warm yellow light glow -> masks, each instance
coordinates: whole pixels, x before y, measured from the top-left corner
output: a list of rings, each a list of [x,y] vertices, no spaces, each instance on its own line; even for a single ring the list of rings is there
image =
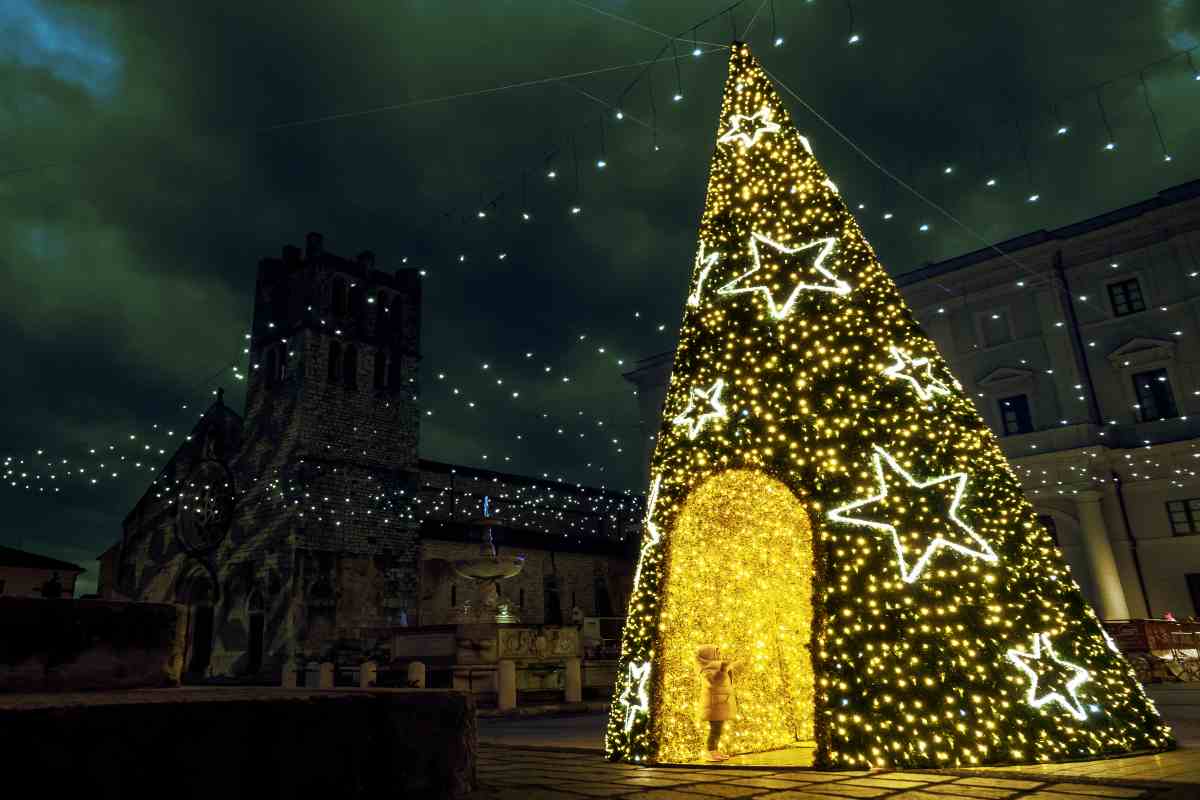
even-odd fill
[[[1108,646],[1101,627],[976,408],[912,313],[746,44],[734,43],[717,137],[759,114],[779,127],[716,144],[679,341],[651,466],[654,491],[622,643],[622,654],[605,746],[608,756],[637,762],[694,759],[701,747],[695,648],[711,643],[751,662],[740,714],[731,722],[722,746],[738,752],[781,746],[796,738],[815,738],[817,765],[831,767],[957,767],[1000,762],[1074,759],[1171,747],[1171,735],[1124,660]],[[719,414],[696,402],[696,392],[719,386]],[[648,702],[641,701],[642,677],[649,674]],[[709,415],[692,425],[696,409]]]
[[[695,651],[704,644],[718,644],[723,659],[743,661],[746,668],[733,676],[738,715],[726,725],[720,747],[730,753],[756,752],[813,740],[813,673],[810,654],[812,634],[812,531],[805,509],[785,485],[760,473],[732,469],[708,480],[689,495],[668,538],[659,640],[660,677],[652,714],[659,743],[658,761],[694,761],[700,754],[708,723],[700,721],[697,707],[701,686]]]

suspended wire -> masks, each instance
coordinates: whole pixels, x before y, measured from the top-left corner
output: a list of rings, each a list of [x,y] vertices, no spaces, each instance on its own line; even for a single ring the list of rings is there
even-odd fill
[[[775,0],[769,0],[771,23],[771,36],[773,45],[777,47],[782,45],[783,39],[778,34]]]
[[[674,67],[677,85],[676,93],[674,98],[677,102],[683,98],[681,75],[677,49],[675,42],[672,42],[672,47],[674,54]]]
[[[670,60],[662,58],[661,54],[653,59],[548,77],[523,81],[482,89],[456,93],[430,98],[317,117],[274,124],[255,129],[258,134],[279,130],[406,109],[455,100],[481,96],[506,91],[572,80],[578,78],[640,67],[644,69],[660,60]],[[726,47],[713,45],[721,50]]]
[[[778,85],[798,102],[812,115],[868,163],[919,200],[946,218],[973,238],[981,242],[985,248],[994,252],[1026,273],[1040,280],[1047,278],[1012,256],[962,221],[949,211],[925,195],[882,165],[835,125],[822,115],[789,86],[763,66],[763,71]],[[1055,280],[1051,275],[1050,280]]]
[[[1148,87],[1144,74],[1140,74],[1139,77],[1146,106],[1150,115],[1156,135],[1160,145],[1165,162],[1173,160],[1166,146],[1164,137],[1154,108],[1152,104]]]
[[[729,20],[731,29],[732,41],[738,41],[738,36],[736,23],[736,19],[734,15],[734,7],[730,7],[726,13]]]
[[[759,6],[743,31],[742,36],[743,39],[748,39],[751,31],[754,26],[757,19],[763,10],[771,0],[762,0]],[[774,15],[774,8],[772,3],[772,18]]]
[[[593,12],[627,24],[647,32],[652,33],[669,41],[678,38],[640,23],[635,20],[598,8],[578,0],[569,0],[569,2]],[[718,43],[708,42],[701,42],[705,44],[716,46]],[[695,42],[694,27],[693,29],[693,42]]]
[[[1107,150],[1113,150],[1116,146],[1115,137],[1107,116],[1107,115],[1102,99],[1102,93],[1103,86],[1096,89],[1095,96],[1097,106],[1102,123],[1107,133],[1108,138],[1104,148]]]

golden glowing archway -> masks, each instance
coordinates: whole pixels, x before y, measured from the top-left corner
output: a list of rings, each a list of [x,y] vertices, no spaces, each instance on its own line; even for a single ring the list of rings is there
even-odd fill
[[[654,711],[660,762],[693,761],[701,751],[706,724],[699,719],[700,678],[695,654],[700,645],[715,644],[732,660],[744,660],[745,669],[734,677],[738,711],[722,736],[722,749],[732,753],[756,752],[812,741],[814,677],[811,658],[813,545],[810,520],[802,504],[783,483],[757,472],[733,469],[709,479],[690,494],[667,541],[666,566],[661,611],[658,668],[660,685]]]

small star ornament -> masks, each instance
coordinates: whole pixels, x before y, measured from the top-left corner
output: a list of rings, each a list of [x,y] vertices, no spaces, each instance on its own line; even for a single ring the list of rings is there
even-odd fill
[[[689,438],[694,440],[709,421],[727,418],[726,408],[722,403],[720,397],[724,384],[723,379],[717,379],[713,385],[707,389],[693,388],[687,406],[683,412],[672,421],[676,425],[686,425]]]
[[[1086,669],[1064,660],[1055,653],[1049,635],[1041,633],[1032,635],[1033,651],[1029,652],[1015,648],[1007,652],[1008,659],[1029,678],[1029,688],[1026,700],[1032,707],[1039,708],[1051,702],[1057,703],[1076,719],[1082,721],[1086,719],[1087,714],[1077,695],[1078,687],[1090,679],[1090,674]]]
[[[628,682],[619,700],[620,704],[625,707],[625,716],[624,729],[626,733],[630,731],[638,714],[644,714],[648,712],[649,701],[647,688],[652,664],[648,662],[636,663],[631,662],[628,666]]]
[[[894,346],[889,349],[895,362],[883,371],[884,375],[892,379],[908,381],[921,401],[930,401],[934,395],[951,395],[950,387],[932,376],[932,360],[926,357],[915,358],[909,353]]]
[[[694,289],[687,300],[689,306],[699,306],[703,285],[708,276],[710,271],[722,255],[718,252],[706,253],[706,247],[702,241],[694,263],[694,270],[699,270],[697,281]]]
[[[820,238],[793,248],[774,241],[755,231],[748,242],[754,267],[718,289],[719,295],[734,295],[744,293],[759,294],[763,299],[772,318],[782,320],[790,316],[802,291],[829,292],[843,297],[851,291],[851,286],[823,265],[837,244],[834,237]],[[775,279],[787,266],[768,264],[765,270],[762,255],[764,247],[774,259],[784,256],[783,263],[790,265],[791,257],[811,258],[811,263],[799,269],[789,270],[791,278],[796,281],[787,295],[777,303]],[[810,281],[798,276],[808,272],[814,273],[824,281]],[[751,283],[751,276],[761,283]]]
[[[717,140],[721,143],[729,143],[737,140],[745,148],[751,147],[759,141],[763,135],[779,131],[781,126],[771,120],[772,114],[770,107],[765,106],[758,111],[751,115],[733,114],[730,120],[731,128]]]
[[[997,563],[998,557],[987,542],[962,520],[958,513],[968,480],[967,474],[962,472],[921,480],[913,477],[890,455],[880,447],[874,445],[873,464],[878,490],[871,496],[831,510],[827,513],[830,521],[891,533],[901,578],[906,584],[918,581],[931,560],[945,549],[989,563]],[[884,466],[903,481],[901,491],[906,493],[901,502],[907,509],[936,508],[948,490],[952,494],[944,514],[929,523],[918,519],[901,531],[894,525],[879,518],[889,516],[893,512],[887,506],[889,495],[896,494],[894,485],[889,485]]]
[[[662,477],[661,473],[654,480],[648,497],[645,524],[649,535],[642,547],[632,584],[634,592],[639,588],[642,568],[648,554],[661,541],[661,533],[653,520],[659,493]]]

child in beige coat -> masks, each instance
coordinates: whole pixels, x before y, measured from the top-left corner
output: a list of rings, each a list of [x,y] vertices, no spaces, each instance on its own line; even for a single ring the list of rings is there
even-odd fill
[[[733,681],[735,673],[741,673],[742,664],[721,659],[719,647],[715,645],[704,645],[699,648],[696,655],[702,680],[700,718],[709,722],[709,727],[704,758],[708,761],[724,761],[730,757],[717,749],[725,722],[735,716],[737,708]]]

